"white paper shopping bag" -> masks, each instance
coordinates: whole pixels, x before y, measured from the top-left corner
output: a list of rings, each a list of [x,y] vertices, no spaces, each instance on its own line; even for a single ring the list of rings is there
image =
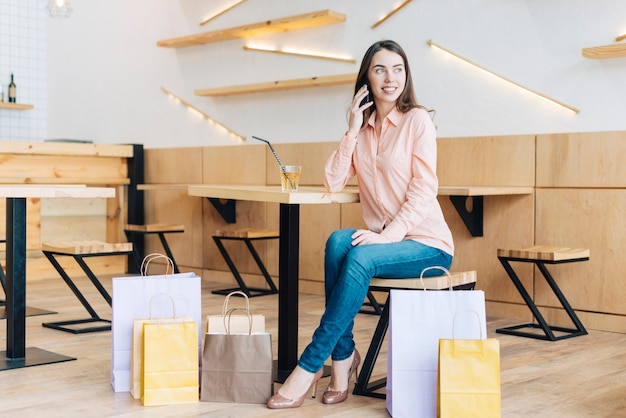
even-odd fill
[[[111,382],[115,392],[130,391],[130,368],[134,318],[148,318],[152,315],[150,305],[153,296],[162,293],[169,295],[174,299],[176,312],[184,316],[190,316],[198,325],[198,351],[200,357],[202,340],[201,283],[201,279],[194,272],[148,276],[118,277],[112,279],[112,342],[111,367]]]
[[[454,336],[460,339],[479,339],[486,334],[485,303],[484,292],[476,290],[451,290],[431,291],[399,290],[391,289],[390,294],[390,310],[388,348],[388,362],[386,392],[386,407],[392,417],[406,417],[435,418],[437,410],[438,339],[451,339],[453,335],[453,322],[455,327]],[[476,326],[475,314],[469,315],[470,311],[479,314],[482,330]]]

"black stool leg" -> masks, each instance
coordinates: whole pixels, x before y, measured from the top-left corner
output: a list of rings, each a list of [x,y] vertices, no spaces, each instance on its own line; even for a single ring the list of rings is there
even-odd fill
[[[44,251],[44,254],[48,259],[83,306],[91,316],[90,318],[74,320],[51,322],[42,323],[42,326],[76,334],[102,331],[106,331],[111,329],[110,321],[100,318],[96,312],[58,262],[52,253]],[[92,323],[93,322],[104,322],[108,325],[94,327],[80,328],[77,329],[68,327],[65,325],[72,325],[88,323]],[[109,297],[107,301],[111,305],[111,298]]]
[[[257,252],[252,244],[251,239],[245,239],[244,241],[251,254],[264,277],[267,283],[271,290],[264,294],[274,294],[279,292],[275,285],[271,277],[265,267]]]
[[[233,237],[213,236],[213,239],[220,252],[236,280],[239,287],[211,291],[214,294],[226,295],[234,291],[239,290],[243,292],[249,297],[254,297],[278,293],[278,289],[273,282],[271,277],[264,266],[257,252],[251,242],[252,238]],[[227,251],[222,242],[223,239],[244,241],[270,288],[271,289],[254,288],[247,286]],[[267,238],[257,238],[260,239],[269,239]]]
[[[370,383],[370,379],[387,331],[389,322],[389,310],[390,298],[387,297],[369,347],[355,385],[353,392],[354,395],[359,395],[385,399],[387,394],[374,392],[377,390],[386,386],[386,377]]]
[[[551,341],[555,341],[563,339],[587,334],[587,332],[560,290],[553,278],[548,271],[543,262],[539,261],[523,259],[514,259],[507,257],[498,257],[501,263],[520,294],[531,311],[537,323],[530,323],[496,329],[496,333],[519,336]],[[548,324],[530,296],[524,287],[521,281],[511,266],[509,261],[533,262],[539,269],[568,314],[576,326],[576,329],[553,326]],[[544,334],[521,331],[523,328],[541,329]],[[565,335],[556,336],[553,331],[565,332]]]
[[[371,310],[362,308],[359,311],[359,313],[374,315],[381,315],[383,309],[374,296],[371,291],[368,290],[367,295],[368,302],[363,302],[363,306],[371,307]]]

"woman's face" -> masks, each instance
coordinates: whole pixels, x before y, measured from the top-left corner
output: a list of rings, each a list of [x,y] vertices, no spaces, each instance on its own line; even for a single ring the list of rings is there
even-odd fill
[[[399,54],[386,49],[382,49],[373,55],[370,67],[368,73],[368,77],[370,84],[370,94],[372,94],[377,105],[385,103],[395,104],[405,87],[406,83],[406,72],[403,59]]]

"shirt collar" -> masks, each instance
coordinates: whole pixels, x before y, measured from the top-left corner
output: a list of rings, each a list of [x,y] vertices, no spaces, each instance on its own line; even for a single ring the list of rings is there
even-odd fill
[[[400,122],[402,117],[402,113],[399,111],[397,107],[394,107],[392,111],[387,115],[386,119],[388,119],[394,126],[398,126]],[[375,124],[376,111],[373,111],[368,120],[368,124],[374,128]]]

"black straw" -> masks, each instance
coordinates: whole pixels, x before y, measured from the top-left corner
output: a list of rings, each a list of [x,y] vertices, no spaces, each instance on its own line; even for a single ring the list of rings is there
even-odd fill
[[[270,142],[264,139],[254,136],[252,136],[252,138],[266,143],[275,157],[280,167],[282,172],[286,174],[286,169],[285,167],[278,156]],[[285,174],[285,177],[289,182],[292,188],[295,189],[295,186],[292,181],[290,177],[289,177]]]

